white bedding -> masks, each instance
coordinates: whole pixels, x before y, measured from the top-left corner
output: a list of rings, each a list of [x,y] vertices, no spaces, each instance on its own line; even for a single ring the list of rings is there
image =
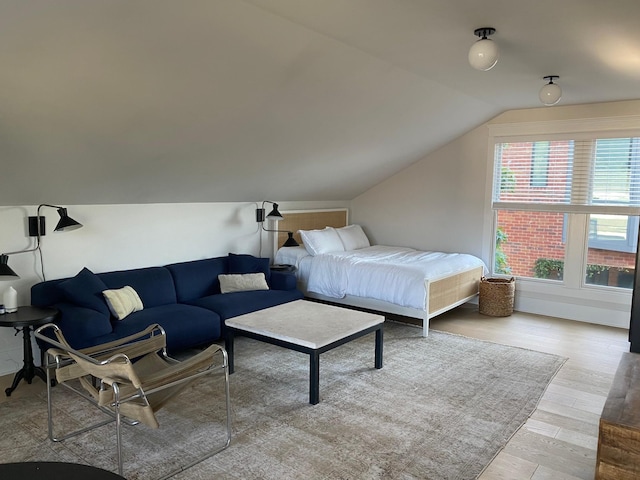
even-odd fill
[[[425,283],[482,265],[486,274],[486,267],[480,258],[467,254],[420,251],[411,248],[382,246],[372,246],[351,251],[335,252],[312,256],[307,254],[304,247],[282,248],[277,252],[276,263],[286,263],[296,265],[298,269],[297,275],[306,290],[312,292],[335,298],[343,298],[347,295],[378,299],[402,306],[425,310],[427,301]]]

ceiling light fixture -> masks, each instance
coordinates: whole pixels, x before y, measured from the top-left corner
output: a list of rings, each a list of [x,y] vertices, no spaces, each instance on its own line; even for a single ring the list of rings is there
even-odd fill
[[[470,65],[477,70],[487,71],[494,67],[498,61],[499,53],[496,43],[486,37],[495,34],[496,29],[489,27],[475,29],[474,34],[481,38],[473,44],[469,51],[468,58]]]
[[[557,104],[561,98],[562,94],[562,90],[560,86],[552,81],[561,77],[554,75],[542,77],[545,80],[549,79],[549,82],[540,89],[539,96],[540,100],[543,104],[547,106],[551,106]]]

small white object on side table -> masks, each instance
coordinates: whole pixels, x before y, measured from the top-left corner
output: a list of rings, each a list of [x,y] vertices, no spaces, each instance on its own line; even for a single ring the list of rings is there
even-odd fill
[[[234,372],[234,336],[240,335],[308,354],[310,358],[310,390],[309,403],[316,405],[319,401],[319,355],[327,351],[375,331],[375,369],[382,369],[383,347],[383,332],[384,316],[303,300],[298,300],[225,320],[225,346],[228,354],[230,374]]]

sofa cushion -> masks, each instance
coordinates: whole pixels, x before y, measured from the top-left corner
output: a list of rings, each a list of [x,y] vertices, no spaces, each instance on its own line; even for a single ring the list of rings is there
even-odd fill
[[[108,288],[100,278],[87,268],[83,268],[76,276],[68,279],[57,284],[57,288],[61,290],[68,301],[77,305],[97,311],[107,316],[109,315],[109,310],[101,292]]]
[[[110,316],[96,311],[90,308],[78,307],[77,305],[69,303],[58,303],[54,305],[60,312],[55,321],[69,343],[74,348],[82,348],[89,347],[96,344],[93,339],[113,332]],[[48,344],[46,348],[52,347]]]
[[[166,267],[170,272],[173,278],[178,302],[188,302],[195,299],[218,293],[220,293],[220,287],[218,277],[219,274],[226,274],[228,261],[227,257],[218,257],[214,258],[184,262],[169,265]]]
[[[220,295],[214,295],[194,300],[190,304],[196,305],[217,312],[223,320],[266,308],[304,298],[302,292],[298,290],[264,290],[262,291],[237,292]]]
[[[113,333],[115,338],[119,338],[139,332],[148,326],[157,323],[164,329],[167,335],[167,348],[171,351],[176,351],[198,345],[210,343],[221,337],[221,322],[220,317],[216,312],[190,305],[180,304],[174,304],[148,308],[131,314],[124,321],[114,322]]]
[[[220,284],[221,292],[223,294],[242,291],[269,290],[264,273],[258,273],[236,274],[222,274],[218,276]]]
[[[106,285],[106,289],[118,289],[128,285],[135,289],[146,308],[177,303],[175,288],[173,279],[168,269],[161,267],[150,267],[130,270],[102,273],[98,275]]]
[[[228,273],[233,274],[263,273],[268,284],[270,280],[270,258],[265,258],[257,257],[247,254],[238,254],[228,253]]]
[[[119,289],[104,290],[103,293],[111,314],[119,320],[122,320],[132,313],[143,309],[143,304],[137,292],[130,286],[126,286]]]
[[[62,331],[66,339],[73,348],[80,349],[95,345],[103,342],[95,341],[95,339],[107,335],[112,335],[113,329],[109,315],[101,313],[89,308],[81,307],[76,304],[63,302],[50,305],[60,311],[54,322]],[[46,349],[51,348],[51,344],[43,344],[38,340],[41,349]],[[44,330],[44,334],[53,338],[53,333],[51,329]]]
[[[49,280],[34,284],[31,288],[31,305],[36,306],[50,306],[55,304],[69,301],[69,300],[65,293],[59,288],[59,284],[69,279],[67,278],[63,278],[61,279]]]

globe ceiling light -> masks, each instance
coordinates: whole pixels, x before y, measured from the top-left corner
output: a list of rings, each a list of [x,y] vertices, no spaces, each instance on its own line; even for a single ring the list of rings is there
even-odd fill
[[[496,29],[489,27],[475,29],[474,34],[481,38],[473,44],[469,51],[468,58],[470,65],[477,70],[487,71],[494,67],[498,61],[499,53],[496,43],[486,37],[495,33]]]
[[[554,75],[542,77],[546,80],[550,81],[540,89],[539,96],[540,100],[543,104],[547,106],[551,106],[557,104],[561,98],[562,94],[562,90],[560,86],[552,81],[557,78],[558,80],[559,76]]]

